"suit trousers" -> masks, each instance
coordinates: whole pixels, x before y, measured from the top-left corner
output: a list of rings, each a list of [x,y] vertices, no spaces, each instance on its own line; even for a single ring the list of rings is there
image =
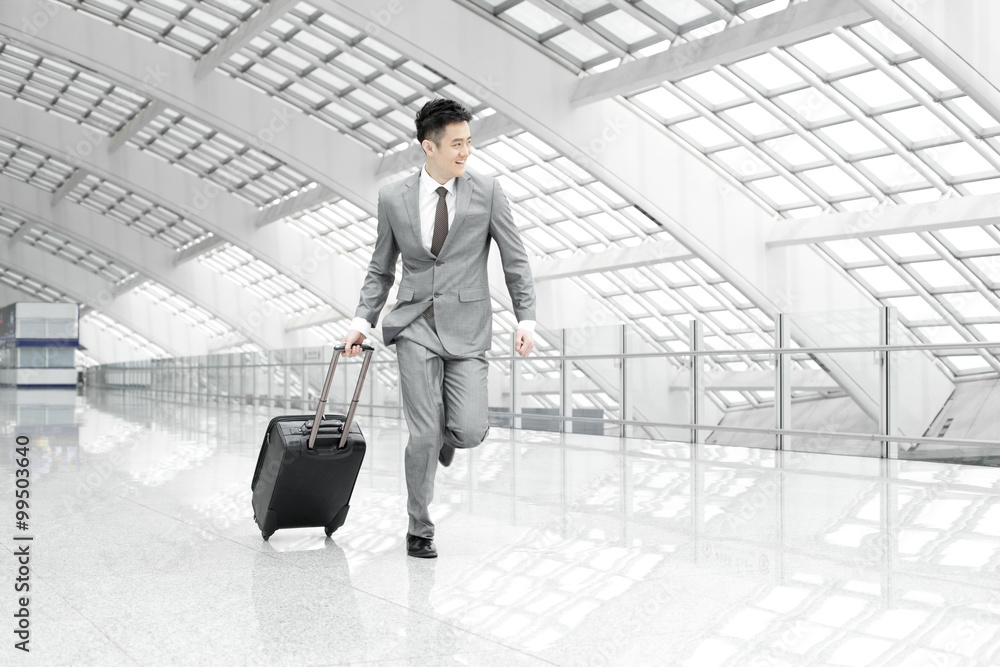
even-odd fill
[[[444,443],[463,449],[476,447],[484,441],[489,432],[487,380],[488,366],[484,352],[458,356],[448,354],[441,343],[434,325],[434,316],[419,316],[396,336],[396,344],[403,404],[409,435],[404,457],[407,488],[408,533],[432,539],[435,527],[429,515],[429,505],[433,498],[439,451]]]

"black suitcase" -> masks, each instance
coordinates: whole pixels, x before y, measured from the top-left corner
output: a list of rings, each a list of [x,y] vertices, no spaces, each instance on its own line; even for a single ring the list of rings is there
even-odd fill
[[[279,528],[324,527],[327,537],[344,524],[349,508],[349,503],[366,450],[366,442],[359,426],[353,419],[374,347],[362,345],[365,354],[355,392],[346,415],[324,415],[332,380],[344,345],[335,348],[315,415],[276,417],[270,421],[261,448],[251,486],[254,517],[265,541]]]

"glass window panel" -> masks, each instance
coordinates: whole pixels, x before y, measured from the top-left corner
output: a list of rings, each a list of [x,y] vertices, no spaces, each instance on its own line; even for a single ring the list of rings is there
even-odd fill
[[[794,168],[828,161],[819,151],[798,135],[789,135],[783,137],[762,142],[761,146],[788,166]]]
[[[376,68],[357,57],[347,52],[341,52],[331,61],[350,73],[359,78],[365,78],[377,72]]]
[[[857,239],[844,239],[840,240],[829,241],[824,244],[827,250],[831,252],[840,262],[843,265],[877,261],[877,256],[861,241]]]
[[[924,284],[929,286],[933,289],[940,289],[952,287],[968,287],[968,282],[956,270],[943,260],[927,262],[916,262],[905,265],[905,268],[921,277]]]
[[[966,342],[965,338],[951,326],[938,326],[934,327],[920,327],[913,330],[923,336],[929,343],[938,344],[961,343]]]
[[[820,123],[826,123],[841,120],[846,120],[848,116],[845,111],[824,94],[815,88],[809,88],[785,94],[777,97],[773,100],[784,110],[808,127]]]
[[[646,308],[629,295],[620,295],[611,298],[612,302],[625,312],[628,317],[632,318],[636,318],[644,316],[648,314]]]
[[[1000,312],[986,299],[981,294],[973,292],[962,292],[964,293],[946,294],[942,294],[939,298],[950,306],[952,310],[958,313],[965,318],[993,318],[1000,317]]]
[[[699,97],[710,106],[728,105],[735,102],[748,101],[745,95],[738,89],[712,70],[704,73],[690,77],[681,81],[677,86],[692,93],[697,97]]]
[[[607,5],[606,0],[565,0],[565,4],[570,6],[577,10],[582,16],[593,10]]]
[[[724,150],[713,153],[711,157],[724,165],[737,178],[742,181],[747,179],[756,178],[772,174],[772,170],[755,154],[743,147]]]
[[[939,190],[932,188],[927,188],[918,190],[898,193],[894,196],[899,198],[903,204],[908,204],[927,203],[939,200],[943,195]]]
[[[563,182],[543,167],[538,165],[531,165],[519,171],[518,173],[531,181],[544,190],[548,190],[564,186]]]
[[[846,89],[854,97],[858,99],[862,108],[869,112],[880,107],[913,101],[912,96],[885,74],[877,70],[844,78],[837,82],[836,87]]]
[[[719,114],[739,127],[752,139],[758,136],[772,133],[776,131],[785,130],[787,126],[772,114],[756,103],[752,103],[730,109]]]
[[[530,160],[524,155],[512,147],[502,142],[497,142],[482,150],[491,156],[496,157],[507,166],[515,169],[530,164]]]
[[[529,132],[521,132],[516,138],[517,142],[526,145],[537,155],[543,158],[553,157],[558,154],[553,148]]]
[[[516,180],[503,174],[496,176],[499,182],[502,190],[508,198],[517,200],[530,194],[530,192]]]
[[[565,189],[555,194],[554,196],[578,215],[585,215],[591,213],[596,209],[596,205],[578,192],[572,189]]]
[[[687,121],[683,121],[672,126],[672,128],[705,152],[712,148],[730,143],[734,141],[723,131],[705,118],[697,118]]]
[[[909,163],[897,155],[890,155],[861,161],[858,163],[859,167],[871,173],[880,183],[883,189],[894,190],[913,185],[930,185]]]
[[[941,236],[954,248],[959,252],[990,251],[995,251],[998,246],[997,242],[985,231],[980,227],[967,227],[955,229],[942,230],[935,233]]]
[[[595,19],[593,23],[600,26],[617,37],[627,45],[632,45],[657,35],[654,31],[635,18],[631,17],[623,11],[618,10]]]
[[[858,51],[848,45],[838,35],[830,34],[795,45],[789,50],[796,55],[800,54],[806,58],[819,69],[819,74],[828,75],[847,69],[870,64]]]
[[[913,143],[931,140],[957,140],[955,133],[943,122],[926,108],[921,106],[885,114],[879,117],[893,132],[901,141]]]
[[[607,51],[575,30],[568,30],[552,38],[546,42],[566,52],[583,64],[607,55]]]
[[[938,254],[924,240],[914,233],[905,233],[882,236],[878,240],[885,244],[895,255],[901,259],[905,259]]]
[[[520,2],[499,15],[500,18],[516,22],[526,27],[538,36],[563,25],[557,18],[529,2]]]
[[[976,324],[971,327],[977,335],[977,339],[993,342],[1000,342],[1000,324]]]
[[[586,218],[586,221],[609,238],[618,238],[630,236],[630,231],[609,214],[602,212]]]
[[[1000,257],[995,256],[972,258],[967,261],[973,265],[987,280],[991,289],[1000,289]]]
[[[647,5],[676,25],[683,26],[691,22],[700,21],[711,14],[709,10],[695,0],[645,0],[641,5]]]
[[[978,133],[984,133],[994,131],[1000,128],[1000,122],[969,97],[964,96],[948,101],[945,105],[949,107],[953,107],[964,120]]]
[[[869,197],[862,198],[840,201],[836,203],[836,207],[840,210],[848,212],[853,212],[864,211],[875,208],[879,205],[879,200]]]
[[[961,189],[967,191],[969,195],[975,196],[1000,193],[1000,179],[987,179],[985,180],[968,182],[961,185]]]
[[[888,57],[907,55],[913,53],[912,47],[900,38],[884,24],[878,21],[872,21],[856,27],[854,31],[871,44],[883,54]]]
[[[784,177],[777,176],[769,178],[749,182],[750,187],[769,200],[778,208],[788,208],[794,205],[808,203],[806,196]]]
[[[632,99],[644,107],[664,122],[669,123],[673,119],[693,114],[693,109],[687,104],[665,89],[661,87],[634,96]]]
[[[820,189],[827,199],[854,196],[862,196],[866,193],[861,186],[838,166],[830,166],[801,172],[801,177]]]
[[[719,301],[705,289],[698,286],[680,288],[678,291],[685,295],[700,308],[713,308],[721,305]]]
[[[882,267],[861,268],[853,271],[878,294],[887,292],[908,291],[911,289],[890,267],[880,266]]]
[[[839,147],[842,155],[849,156],[876,151],[888,151],[888,147],[870,131],[854,120],[817,130],[816,134],[826,139],[829,144],[836,148]]]
[[[766,53],[742,61],[732,66],[735,71],[744,74],[766,91],[770,91],[788,86],[805,84],[803,79],[772,55]]]
[[[982,357],[968,355],[966,356],[954,356],[944,357],[944,359],[952,364],[958,371],[963,372],[988,371],[992,369]]]
[[[568,220],[559,223],[553,224],[553,228],[569,237],[579,245],[583,245],[593,243],[598,239],[585,230],[575,221]]]
[[[899,67],[913,78],[936,98],[958,91],[958,86],[940,71],[923,58],[920,58],[907,62]]]
[[[969,145],[965,143],[957,143],[946,146],[916,152],[920,157],[932,165],[936,165],[937,169],[945,178],[954,179],[982,174],[995,175],[996,171],[992,165]]]

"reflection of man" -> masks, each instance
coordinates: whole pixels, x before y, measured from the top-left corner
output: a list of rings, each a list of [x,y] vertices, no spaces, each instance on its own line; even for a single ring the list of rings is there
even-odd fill
[[[465,172],[465,162],[471,152],[470,112],[454,100],[438,99],[425,104],[416,117],[417,138],[425,152],[425,165],[418,173],[385,186],[379,193],[377,238],[351,330],[344,339],[347,357],[361,353],[360,345],[376,322],[394,280],[397,257],[402,256],[403,266],[396,304],[383,323],[383,342],[396,345],[405,414],[410,435],[405,454],[409,523],[406,552],[413,557],[434,558],[437,554],[433,544],[434,527],[427,508],[432,499],[437,460],[450,466],[456,448],[473,448],[482,443],[488,433],[486,352],[491,346],[492,308],[486,268],[491,239],[496,241],[518,325],[515,348],[523,358],[533,349],[535,298],[529,263],[506,199],[496,179]]]

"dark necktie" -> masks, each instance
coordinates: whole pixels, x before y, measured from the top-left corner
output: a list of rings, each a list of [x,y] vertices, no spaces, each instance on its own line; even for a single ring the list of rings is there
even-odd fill
[[[437,257],[443,245],[448,232],[448,213],[446,201],[447,189],[443,187],[438,187],[435,192],[439,195],[439,199],[436,209],[433,235],[432,240],[431,253]]]

